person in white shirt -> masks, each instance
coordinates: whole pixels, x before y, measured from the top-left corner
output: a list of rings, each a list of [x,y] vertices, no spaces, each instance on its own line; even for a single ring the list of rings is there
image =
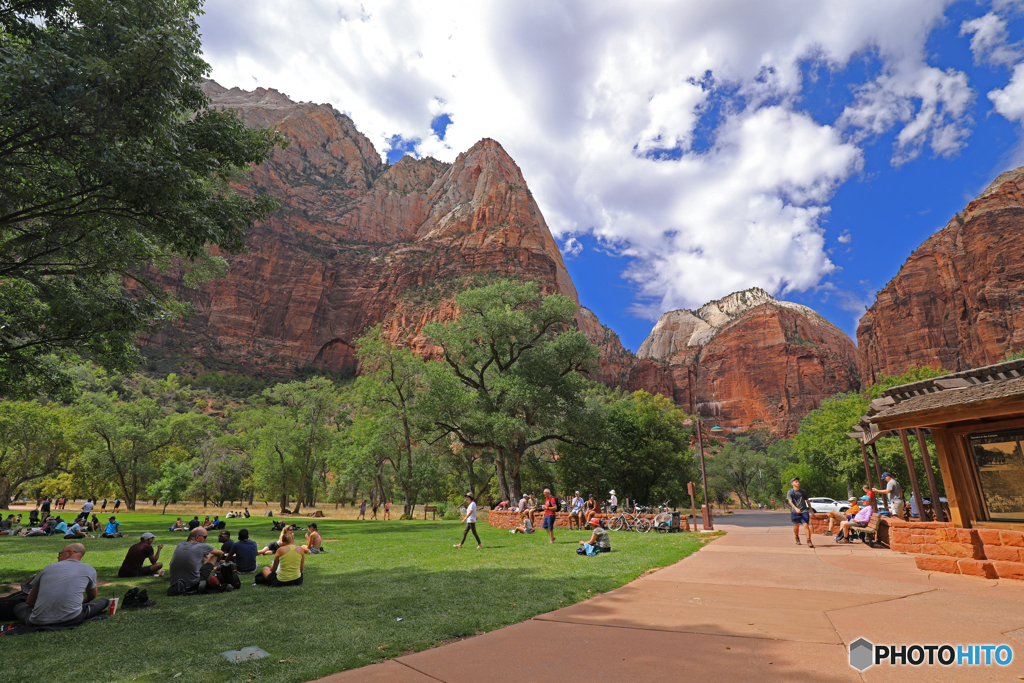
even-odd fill
[[[476,539],[478,544],[477,549],[482,547],[481,541],[476,530],[476,517],[477,505],[472,494],[468,492],[465,497],[466,505],[466,511],[462,521],[466,524],[461,543],[452,546],[460,549],[463,545],[469,532],[472,531],[473,535]]]
[[[83,505],[82,511],[84,515],[88,515],[93,509],[95,505],[91,500],[87,500]]]
[[[583,511],[584,501],[579,491],[576,491],[571,503],[569,522],[569,527],[571,531],[574,527],[574,522],[576,530],[582,530],[584,520]]]
[[[618,501],[615,490],[610,490],[610,496],[609,503],[610,511],[615,512],[617,508]]]

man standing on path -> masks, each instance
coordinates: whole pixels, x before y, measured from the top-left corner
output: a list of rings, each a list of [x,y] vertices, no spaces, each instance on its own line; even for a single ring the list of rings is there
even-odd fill
[[[901,486],[889,472],[884,472],[882,475],[883,480],[886,481],[886,489],[871,489],[875,493],[882,493],[886,494],[889,511],[894,517],[903,518],[905,504],[903,499]]]
[[[105,612],[110,602],[106,599],[98,599],[97,574],[95,568],[80,562],[87,549],[80,543],[68,544],[59,554],[57,562],[46,566],[31,581],[31,590],[26,602],[18,604],[14,607],[15,616],[24,624],[36,626],[77,624]]]
[[[555,543],[554,529],[556,518],[556,513],[558,506],[557,502],[549,489],[545,488],[543,492],[545,500],[543,506],[544,513],[542,528],[547,529],[550,537],[549,543]]]
[[[787,492],[787,501],[791,509],[791,521],[794,526],[794,532],[796,543],[801,544],[799,535],[801,523],[806,529],[808,547],[813,548],[813,545],[809,523],[810,519],[810,512],[808,502],[808,495],[800,486],[800,479],[795,477],[791,481],[791,490]]]

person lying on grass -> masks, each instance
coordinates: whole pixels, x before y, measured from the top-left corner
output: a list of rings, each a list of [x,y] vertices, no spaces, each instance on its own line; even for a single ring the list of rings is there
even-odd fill
[[[595,518],[590,520],[588,524],[592,527],[592,537],[587,541],[580,541],[579,545],[586,551],[591,549],[599,553],[607,552],[611,552],[609,539],[607,531],[601,525],[600,520]]]
[[[278,540],[270,543],[262,549],[258,551],[258,555],[274,555],[282,543],[282,540],[284,533],[289,530],[286,528],[281,530]]]
[[[27,600],[14,607],[15,616],[25,625],[36,626],[73,625],[94,617],[104,612],[110,603],[108,599],[98,599],[97,574],[95,569],[81,561],[86,551],[84,545],[76,542],[64,547],[58,555],[58,561],[45,567],[30,581],[31,589]]]
[[[118,576],[124,578],[154,576],[162,577],[164,574],[163,565],[159,560],[163,545],[158,545],[154,552],[153,545],[155,535],[149,532],[144,532],[140,538],[140,542],[133,545],[128,549],[126,556],[118,572]],[[145,561],[149,560],[149,566],[145,566]]]
[[[170,586],[167,594],[171,596],[205,592],[210,583],[210,579],[216,565],[223,557],[222,551],[215,549],[206,543],[208,531],[200,526],[191,531],[187,541],[177,544],[169,566],[170,572]]]
[[[322,538],[318,531],[318,527],[316,523],[309,523],[306,535],[306,544],[302,546],[305,551],[311,554],[319,554],[325,551],[321,548]]]
[[[466,505],[466,512],[462,521],[466,526],[461,542],[455,545],[456,548],[461,548],[463,545],[469,532],[472,531],[474,538],[478,541],[477,549],[481,548],[482,544],[476,530],[476,513],[477,507],[472,493],[467,493],[465,497]]]
[[[302,584],[306,550],[301,546],[294,545],[294,533],[290,530],[286,530],[281,534],[280,545],[274,555],[272,566],[262,568],[255,577],[255,583],[274,587],[297,586]]]
[[[522,518],[522,524],[511,529],[510,533],[514,534],[516,533],[531,534],[535,531],[530,515],[526,512],[524,512]]]

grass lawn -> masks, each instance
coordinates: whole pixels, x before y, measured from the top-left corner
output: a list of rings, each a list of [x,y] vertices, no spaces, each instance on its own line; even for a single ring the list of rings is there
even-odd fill
[[[159,605],[138,612],[120,611],[114,618],[85,624],[74,630],[2,637],[0,681],[103,681],[176,681],[301,682],[435,645],[439,642],[500,628],[621,586],[653,567],[664,567],[692,553],[708,540],[692,533],[668,534],[612,533],[613,553],[596,557],[577,556],[573,549],[586,533],[561,530],[553,546],[540,531],[529,538],[479,524],[484,549],[476,550],[470,540],[462,550],[451,547],[462,537],[458,522],[397,521],[393,522],[318,520],[328,553],[307,558],[304,586],[276,589],[252,585],[252,576],[244,577],[242,589],[233,593],[167,598],[167,580],[117,578],[116,573],[128,548],[143,531],[152,531],[165,546],[160,559],[168,564],[175,544],[185,537],[167,531],[174,516],[134,514],[119,517],[129,538],[87,540],[84,561],[98,570],[101,597],[121,596],[132,586],[146,588]],[[57,538],[21,538],[2,536],[0,540],[0,584],[24,581],[52,561],[67,542]],[[260,547],[276,538],[267,519],[227,520],[234,537],[243,526]],[[273,656],[234,665],[218,653],[252,645],[260,646]]]

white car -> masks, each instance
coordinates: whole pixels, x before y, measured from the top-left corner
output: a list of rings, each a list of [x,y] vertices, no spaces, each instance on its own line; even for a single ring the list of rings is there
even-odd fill
[[[840,502],[830,498],[822,497],[810,498],[808,502],[812,511],[818,513],[826,513],[832,511],[843,513],[850,507],[849,502]]]

